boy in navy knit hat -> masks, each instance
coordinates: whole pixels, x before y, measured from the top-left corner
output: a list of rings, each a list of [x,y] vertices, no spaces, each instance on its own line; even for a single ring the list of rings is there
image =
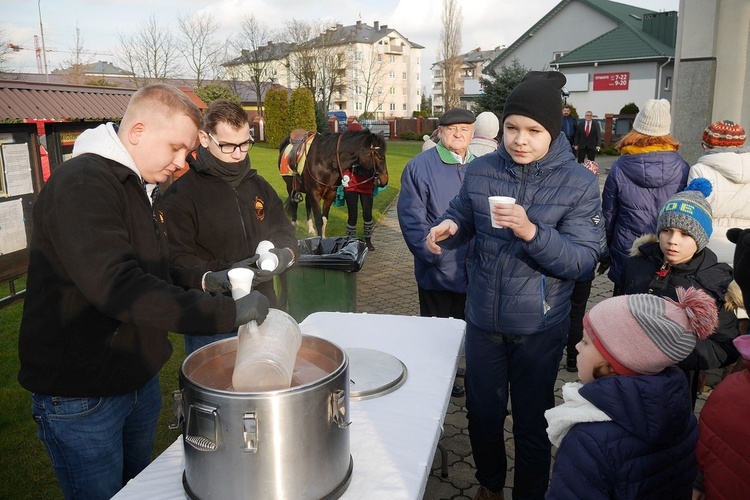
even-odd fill
[[[731,341],[739,335],[738,322],[734,310],[743,306],[741,294],[733,278],[732,268],[728,264],[718,262],[717,255],[706,246],[712,233],[712,212],[706,198],[711,192],[711,183],[703,178],[696,178],[686,188],[669,199],[660,212],[657,225],[657,235],[644,235],[635,241],[625,267],[620,288],[624,294],[649,293],[660,296],[675,298],[677,287],[694,287],[706,291],[713,299],[718,307],[719,327],[709,339],[699,341],[692,353],[678,364],[688,375],[692,372],[692,394],[694,406],[699,390],[699,371],[723,367],[735,362],[739,355]]]

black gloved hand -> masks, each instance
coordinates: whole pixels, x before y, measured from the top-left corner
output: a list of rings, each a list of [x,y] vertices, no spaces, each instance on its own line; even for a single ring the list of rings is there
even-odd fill
[[[607,256],[600,259],[599,264],[597,270],[597,275],[601,275],[607,272],[611,266],[612,261],[610,256]]]
[[[253,286],[259,283],[262,283],[268,281],[273,278],[273,276],[283,273],[294,261],[294,256],[292,252],[289,248],[274,248],[269,251],[276,255],[279,261],[277,266],[273,271],[263,270],[257,270],[254,277]]]
[[[256,254],[252,256],[242,260],[238,261],[231,265],[231,268],[241,268],[239,267],[249,268],[257,262],[260,255]]]
[[[736,244],[733,263],[734,271],[734,278],[742,292],[746,307],[750,298],[750,229],[733,228],[728,230],[726,235],[729,240]]]
[[[246,295],[235,301],[236,307],[236,315],[235,326],[240,326],[254,320],[260,325],[267,317],[270,304],[268,298],[257,290],[253,290],[250,294]]]
[[[206,273],[203,279],[203,285],[204,291],[214,293],[225,293],[230,292],[232,287],[228,277],[228,269],[211,272]]]

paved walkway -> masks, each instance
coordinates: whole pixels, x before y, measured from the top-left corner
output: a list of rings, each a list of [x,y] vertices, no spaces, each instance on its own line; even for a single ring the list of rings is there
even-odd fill
[[[395,201],[376,228],[372,239],[377,251],[368,254],[365,264],[357,277],[357,312],[407,315],[419,315],[416,283],[413,274],[413,258],[403,239],[397,219]],[[424,498],[428,500],[443,499],[471,499],[479,486],[474,476],[475,471],[468,434],[465,404],[465,397],[451,399],[445,420],[444,432],[440,442],[447,451],[448,478],[441,478],[442,461],[440,452],[436,452]],[[514,461],[514,447],[512,437],[512,416],[506,420],[506,448],[509,456],[507,483],[505,498],[511,498]],[[612,284],[605,276],[597,276],[592,285],[592,292],[588,304],[589,308],[604,299],[611,296]],[[561,388],[564,383],[577,380],[576,374],[567,372],[561,364],[556,387],[557,400],[561,402]],[[600,169],[600,184],[602,186],[614,157],[600,157],[598,161]],[[709,372],[709,386],[713,386],[718,380],[718,372]],[[707,394],[699,397],[696,411],[700,410]],[[465,365],[462,357],[460,365]]]

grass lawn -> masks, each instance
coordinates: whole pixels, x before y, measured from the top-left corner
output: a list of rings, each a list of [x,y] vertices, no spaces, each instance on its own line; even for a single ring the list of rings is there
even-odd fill
[[[19,386],[17,379],[19,365],[17,353],[17,339],[23,303],[18,301],[0,310],[0,499],[50,499],[63,498],[41,442],[36,437],[36,426],[31,415],[29,393]],[[169,336],[175,351],[160,373],[163,403],[153,457],[157,456],[181,434],[178,430],[169,430],[168,425],[174,421],[172,392],[178,389],[178,379],[179,367],[185,356],[182,336],[174,333]],[[421,142],[389,141],[387,147],[387,159],[389,174],[389,185],[374,200],[374,219],[379,222],[399,191],[401,173],[406,163],[421,151]],[[286,199],[286,187],[278,172],[276,162],[278,151],[258,143],[251,152],[252,163],[279,193],[282,199]],[[335,207],[331,208],[326,236],[345,235],[346,207]],[[297,238],[308,238],[306,228],[301,225],[298,229]],[[9,296],[9,290],[7,284],[0,286],[0,297]],[[17,280],[16,290],[25,289],[25,280]],[[305,220],[304,205],[299,206],[299,220]],[[362,233],[361,215],[357,230]],[[368,258],[377,258],[377,252]]]

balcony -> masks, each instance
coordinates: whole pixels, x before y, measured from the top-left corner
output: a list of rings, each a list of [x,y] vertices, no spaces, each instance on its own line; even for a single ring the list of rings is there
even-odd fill
[[[389,46],[385,48],[384,52],[387,54],[402,54],[403,52],[403,46],[397,45],[389,45]]]

